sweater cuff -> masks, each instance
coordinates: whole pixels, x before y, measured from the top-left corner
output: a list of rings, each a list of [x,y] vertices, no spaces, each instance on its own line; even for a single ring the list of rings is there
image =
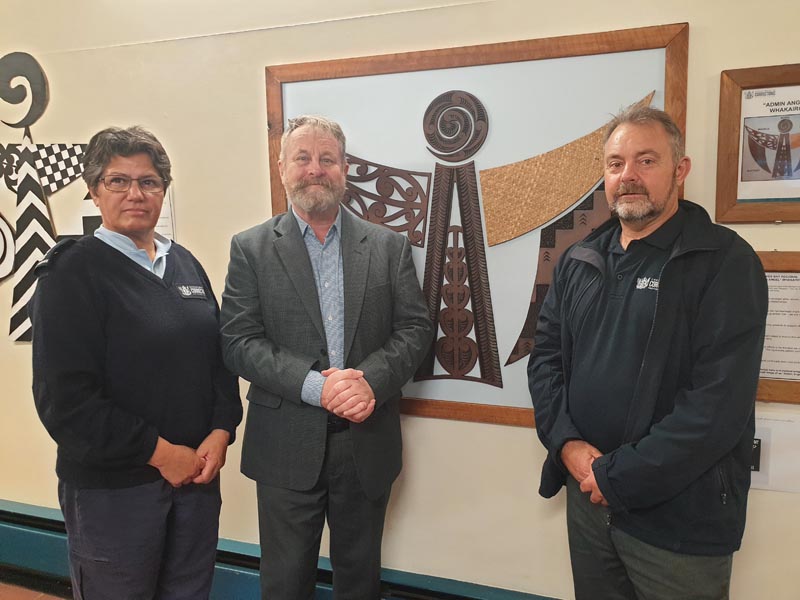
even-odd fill
[[[231,410],[226,411],[217,411],[213,418],[210,430],[218,429],[223,430],[228,432],[230,437],[228,444],[230,447],[236,440],[236,431],[238,424],[241,420],[240,413],[238,417],[233,414]]]
[[[145,433],[145,439],[142,444],[141,450],[136,460],[136,462],[143,465],[147,465],[155,452],[159,436],[157,429],[153,426],[149,426]]]

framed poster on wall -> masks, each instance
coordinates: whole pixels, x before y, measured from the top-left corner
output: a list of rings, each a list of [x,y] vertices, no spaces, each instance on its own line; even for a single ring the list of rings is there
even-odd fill
[[[717,181],[716,220],[725,223],[750,222],[800,222],[800,63],[778,66],[741,69],[723,71],[721,75]]]

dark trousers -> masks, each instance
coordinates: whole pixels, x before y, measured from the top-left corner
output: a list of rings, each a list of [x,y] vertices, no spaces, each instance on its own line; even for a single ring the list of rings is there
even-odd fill
[[[190,485],[174,488],[164,480],[128,488],[114,489],[81,489],[59,480],[59,498],[67,530],[71,576],[75,600],[195,600],[208,598],[213,577],[221,502],[218,478],[207,485]]]
[[[590,503],[589,495],[580,491],[579,484],[571,477],[567,479],[567,526],[576,600],[726,600],[729,596],[732,556],[699,556],[676,553],[656,547],[641,541],[615,527],[606,507]]]
[[[350,431],[328,434],[325,459],[318,483],[309,491],[297,491],[257,484],[261,556],[260,570],[262,598],[270,600],[310,600],[314,598],[320,541],[326,516],[330,529],[330,555],[333,571],[334,600],[376,600],[380,598],[381,541],[389,490],[377,501],[365,497],[355,469]]]

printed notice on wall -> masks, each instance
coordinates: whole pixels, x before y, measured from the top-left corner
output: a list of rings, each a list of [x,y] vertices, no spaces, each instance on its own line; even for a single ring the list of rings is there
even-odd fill
[[[800,414],[794,411],[775,409],[763,410],[759,405],[756,410],[756,427],[751,468],[751,486],[755,488],[775,491],[800,492],[800,462],[796,458],[800,452]]]
[[[800,381],[800,273],[791,273],[769,272],[767,276],[769,291],[769,310],[767,320],[764,349],[760,374],[760,378]]]

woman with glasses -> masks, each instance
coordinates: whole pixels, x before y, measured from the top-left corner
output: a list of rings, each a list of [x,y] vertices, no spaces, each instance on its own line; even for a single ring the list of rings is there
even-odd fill
[[[85,152],[83,177],[102,216],[102,226],[91,236],[59,242],[36,268],[38,283],[30,309],[33,326],[33,392],[40,418],[57,445],[58,493],[67,531],[73,592],[76,599],[114,598],[145,599],[208,598],[213,574],[221,503],[218,474],[242,414],[237,379],[222,365],[218,328],[218,306],[204,269],[186,249],[155,232],[172,167],[165,150],[153,134],[139,127],[106,129],[93,136]]]

